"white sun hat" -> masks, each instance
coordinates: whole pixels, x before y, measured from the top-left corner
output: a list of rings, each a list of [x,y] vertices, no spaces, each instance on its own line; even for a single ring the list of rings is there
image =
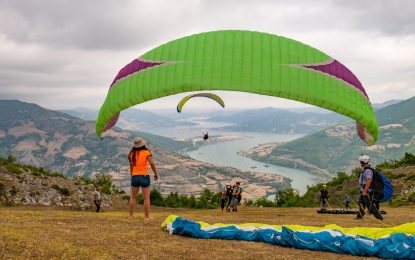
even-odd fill
[[[370,161],[370,157],[366,155],[362,155],[359,157],[359,161],[362,163],[369,163]]]
[[[148,143],[145,140],[139,137],[136,137],[134,140],[134,142],[133,147],[135,148],[139,148],[146,145]]]

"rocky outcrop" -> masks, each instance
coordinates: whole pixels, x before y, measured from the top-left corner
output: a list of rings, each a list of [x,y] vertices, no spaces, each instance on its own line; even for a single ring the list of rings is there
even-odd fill
[[[33,174],[30,170],[17,173],[12,172],[0,165],[0,203],[11,205],[35,205],[68,207],[73,209],[86,210],[94,208],[93,195],[95,188],[93,184],[87,184],[80,179],[69,179],[62,177],[54,177],[45,175]],[[111,207],[115,204],[126,204],[122,194],[116,194],[110,195],[102,193],[102,200],[101,207],[106,208]]]

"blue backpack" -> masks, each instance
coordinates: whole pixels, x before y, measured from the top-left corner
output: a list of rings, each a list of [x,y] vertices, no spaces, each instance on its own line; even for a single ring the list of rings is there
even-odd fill
[[[393,186],[392,184],[386,177],[382,172],[377,171],[373,168],[369,167],[373,172],[373,179],[371,185],[371,187],[373,191],[373,197],[375,201],[380,202],[385,202],[391,199],[393,195]]]

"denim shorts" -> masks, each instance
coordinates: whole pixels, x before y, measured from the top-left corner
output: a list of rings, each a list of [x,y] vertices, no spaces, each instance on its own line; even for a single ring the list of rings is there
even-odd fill
[[[131,181],[131,186],[134,187],[143,187],[143,188],[151,186],[150,185],[150,176],[148,175],[134,175],[136,176],[132,176]]]

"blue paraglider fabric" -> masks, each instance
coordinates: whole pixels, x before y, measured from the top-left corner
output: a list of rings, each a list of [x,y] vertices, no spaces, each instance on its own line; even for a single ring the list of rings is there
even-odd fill
[[[263,242],[283,246],[320,251],[325,251],[343,254],[349,254],[359,256],[373,256],[383,258],[415,259],[415,239],[413,234],[397,233],[392,233],[381,238],[375,239],[359,235],[353,235],[345,234],[338,230],[332,229],[327,229],[319,231],[304,231],[282,226],[280,230],[271,226],[265,226],[255,227],[248,224],[240,225],[206,226],[206,222],[203,228],[201,224],[178,216],[171,216],[161,225],[172,234],[201,239],[213,239],[236,240],[252,241]],[[413,231],[414,223],[406,224]]]

